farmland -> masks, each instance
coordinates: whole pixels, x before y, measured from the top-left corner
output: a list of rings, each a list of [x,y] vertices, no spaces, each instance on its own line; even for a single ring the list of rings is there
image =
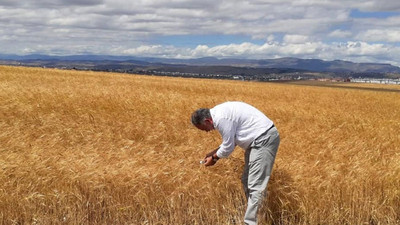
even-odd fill
[[[245,203],[240,181],[243,164],[243,151],[238,149],[227,159],[220,160],[214,167],[206,168],[198,164],[207,152],[220,144],[218,132],[205,133],[198,130],[190,124],[190,112],[200,107],[210,107],[228,100],[244,101],[258,108],[274,121],[281,135],[281,143],[260,218],[262,224],[400,224],[400,93],[357,89],[219,80],[160,77],[93,72],[0,66],[0,224],[241,224]]]

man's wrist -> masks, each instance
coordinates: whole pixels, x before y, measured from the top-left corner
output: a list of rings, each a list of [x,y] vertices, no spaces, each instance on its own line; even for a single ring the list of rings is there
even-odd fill
[[[215,152],[212,156],[212,160],[215,162],[219,160],[219,158],[217,154]]]

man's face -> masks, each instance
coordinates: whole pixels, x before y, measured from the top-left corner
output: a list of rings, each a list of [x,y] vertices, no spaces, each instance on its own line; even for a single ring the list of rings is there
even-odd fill
[[[203,123],[196,126],[199,129],[207,132],[213,130],[214,128],[212,119],[205,119]]]

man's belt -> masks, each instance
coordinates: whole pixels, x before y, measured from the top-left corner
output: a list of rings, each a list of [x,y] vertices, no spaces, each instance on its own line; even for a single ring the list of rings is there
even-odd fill
[[[255,140],[262,136],[263,136],[269,132],[269,130],[270,130],[276,126],[274,124],[270,127],[264,132],[255,139]]]

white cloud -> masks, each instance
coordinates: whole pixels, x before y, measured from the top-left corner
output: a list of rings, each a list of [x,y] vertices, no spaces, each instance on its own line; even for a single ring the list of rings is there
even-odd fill
[[[347,38],[352,36],[352,32],[351,31],[347,31],[338,29],[333,31],[328,34],[329,37],[338,38]]]
[[[267,40],[269,42],[271,42],[275,40],[275,36],[273,35],[268,35]]]
[[[284,42],[287,43],[298,44],[305,43],[309,41],[309,37],[308,36],[300,35],[285,35],[283,39]]]
[[[366,55],[364,56],[371,56],[384,54],[388,52],[389,48],[382,44],[369,44],[365,42],[348,42],[346,46],[342,46],[346,48],[344,49],[347,55],[355,56],[359,55],[360,56]]]
[[[171,58],[190,58],[191,49],[179,48],[177,48],[173,46],[151,45],[144,45],[136,48],[125,49],[121,51],[117,51],[117,49],[116,49],[112,52],[118,52],[120,56],[121,55],[136,55],[152,57]]]
[[[366,1],[358,0],[356,4],[355,5],[361,9],[363,10],[370,11],[400,11],[400,3],[399,1],[387,0],[372,0]]]
[[[373,30],[368,30],[357,35],[357,39],[364,40],[364,41],[381,42],[392,42],[396,43],[400,42],[400,29],[393,30],[389,29],[371,29]]]

